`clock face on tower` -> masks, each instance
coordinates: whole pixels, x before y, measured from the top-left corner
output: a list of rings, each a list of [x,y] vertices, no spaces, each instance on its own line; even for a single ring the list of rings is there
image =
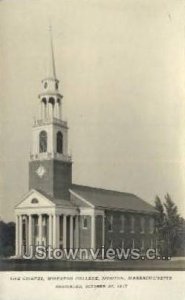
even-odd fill
[[[36,171],[37,175],[41,178],[43,177],[46,172],[46,170],[41,164]]]

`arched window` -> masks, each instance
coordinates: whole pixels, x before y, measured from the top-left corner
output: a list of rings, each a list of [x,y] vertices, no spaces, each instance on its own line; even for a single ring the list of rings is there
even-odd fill
[[[43,97],[41,101],[46,105],[47,101],[45,97],[44,98]]]
[[[49,98],[49,104],[50,102],[53,106],[55,103],[55,99],[52,97]]]
[[[40,153],[47,152],[47,132],[45,131],[41,131],[39,137],[39,151]]]
[[[37,204],[39,202],[38,199],[34,198],[31,200],[32,205],[33,204]]]
[[[61,132],[59,131],[57,134],[57,152],[59,153],[63,153],[63,136]]]

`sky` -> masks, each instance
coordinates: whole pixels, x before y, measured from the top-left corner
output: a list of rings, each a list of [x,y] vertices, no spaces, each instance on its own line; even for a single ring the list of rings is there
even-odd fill
[[[69,126],[69,148],[73,158],[73,182],[80,184],[134,193],[153,205],[156,194],[164,201],[164,194],[169,193],[177,205],[181,214],[185,217],[185,120],[184,116],[185,88],[185,3],[181,0],[113,0],[67,0],[0,0],[0,123],[1,127],[0,136],[0,215],[2,220],[9,221],[14,220],[14,208],[28,190],[28,164],[31,145],[31,133],[34,116],[38,116],[39,104],[38,95],[41,90],[41,81],[46,75],[48,59],[49,43],[48,26],[52,24],[57,77],[60,81],[60,90],[63,95],[63,115]]]

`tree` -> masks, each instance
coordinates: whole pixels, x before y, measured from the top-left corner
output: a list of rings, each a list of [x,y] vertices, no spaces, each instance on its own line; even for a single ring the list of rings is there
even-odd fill
[[[0,221],[0,256],[2,257],[6,257],[14,255],[15,249],[15,224],[14,222],[6,223],[2,221]]]
[[[163,204],[161,200],[157,195],[155,201],[155,206],[158,212],[157,220],[156,221],[156,225],[158,233],[158,237],[163,249],[162,249],[166,256],[167,255],[176,255],[180,248],[183,249],[184,245],[184,241],[183,243],[184,237],[184,219],[180,217],[177,206],[175,204],[168,193],[165,196],[165,201]]]
[[[165,218],[164,208],[161,200],[158,195],[157,197],[156,195],[155,202],[155,208],[157,209],[158,213],[156,220],[156,223],[158,224],[156,224],[158,228],[159,229],[163,228],[164,224]]]

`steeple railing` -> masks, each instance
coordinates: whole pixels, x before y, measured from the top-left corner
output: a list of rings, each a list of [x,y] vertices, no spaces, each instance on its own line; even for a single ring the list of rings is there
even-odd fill
[[[49,117],[47,118],[39,119],[35,119],[34,122],[34,126],[40,126],[49,124],[53,123],[51,124],[58,124],[62,126],[67,128],[67,121],[63,121],[63,120],[53,117]]]
[[[62,153],[57,153],[43,152],[45,153],[34,154],[30,154],[30,158],[31,162],[33,160],[39,160],[56,159],[61,160],[66,162],[70,162],[72,161],[72,157],[70,155],[60,154]]]

